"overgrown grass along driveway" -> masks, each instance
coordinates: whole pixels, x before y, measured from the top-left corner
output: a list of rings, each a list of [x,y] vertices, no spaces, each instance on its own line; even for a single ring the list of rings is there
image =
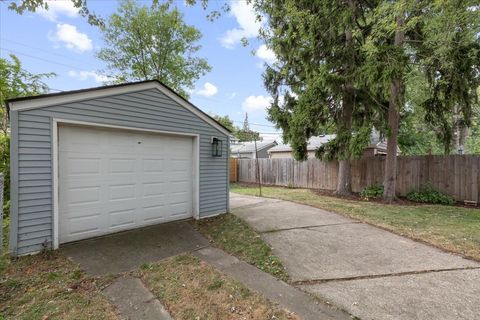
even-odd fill
[[[224,275],[208,264],[189,254],[179,256],[157,263],[144,265],[138,273],[146,285],[153,293],[166,307],[174,319],[298,319],[297,317],[279,308],[267,300],[261,295],[248,289],[242,284]]]
[[[101,288],[108,283],[109,279],[94,278],[86,275],[79,267],[57,252],[46,252],[31,256],[27,256],[14,259],[3,257],[4,269],[0,274],[0,319],[117,319],[113,308],[101,292]]]
[[[0,320],[7,319],[118,319],[114,308],[101,291],[114,280],[116,276],[93,277],[86,274],[74,263],[57,251],[47,251],[35,255],[16,258],[10,258],[5,254],[0,260]],[[250,290],[240,283],[221,273],[211,266],[190,255],[183,255],[143,266],[130,274],[141,277],[157,298],[164,304],[175,319],[298,319],[297,317],[278,307],[256,292]],[[268,256],[269,249],[265,249],[257,239],[252,246]],[[256,260],[262,261],[260,254]]]
[[[262,194],[266,197],[287,200],[309,205],[345,215],[352,218],[378,226],[398,234],[429,243],[433,245],[480,261],[480,210],[453,206],[429,205],[391,205],[375,202],[350,200],[331,196],[320,195],[311,190],[262,186]],[[258,196],[258,188],[254,186],[231,184],[231,191],[240,194]]]
[[[193,223],[197,230],[209,239],[217,246],[229,253],[284,281],[288,281],[289,276],[279,258],[274,255],[271,249],[253,229],[245,222],[232,214],[226,214],[212,218],[199,220]]]

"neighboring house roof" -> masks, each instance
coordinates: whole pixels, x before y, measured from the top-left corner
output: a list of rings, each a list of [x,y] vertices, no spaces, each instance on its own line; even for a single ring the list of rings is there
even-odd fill
[[[315,136],[310,138],[307,145],[307,151],[314,151],[322,145],[335,138],[337,136],[334,134],[329,134],[331,135]],[[387,148],[387,140],[381,138],[378,132],[375,129],[372,133],[370,140],[370,144],[365,148],[375,148],[379,150],[382,150],[386,152]],[[289,144],[280,144],[268,150],[269,153],[280,152],[290,152],[293,150]],[[397,147],[397,152],[401,151]]]
[[[328,135],[311,137],[308,142],[307,147],[307,151],[313,151],[317,149],[323,144],[335,138],[334,134],[330,135]],[[280,144],[270,149],[269,150],[268,152],[289,152],[293,150],[289,144]]]
[[[255,152],[255,143],[253,142],[246,142],[239,144],[235,145],[231,145],[231,146],[230,150],[231,154],[246,153],[251,153]],[[257,151],[260,151],[267,148],[275,147],[278,143],[275,141],[262,142],[264,141],[260,142],[257,142]]]
[[[213,126],[226,135],[230,135],[231,131],[220,123],[169,87],[158,80],[143,81],[127,83],[76,90],[67,91],[56,93],[44,94],[33,96],[16,98],[7,100],[7,110],[22,110],[39,108],[54,104],[66,103],[88,99],[99,98],[106,96],[156,88],[161,92],[192,112],[205,121]]]

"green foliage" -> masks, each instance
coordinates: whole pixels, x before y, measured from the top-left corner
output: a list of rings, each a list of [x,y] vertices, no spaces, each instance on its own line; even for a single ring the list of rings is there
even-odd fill
[[[233,136],[235,136],[239,141],[240,142],[258,140],[256,141],[261,141],[262,139],[259,132],[256,132],[251,130],[245,131],[234,125],[233,121],[230,119],[228,115],[222,116],[216,115],[212,115],[213,118],[231,131]]]
[[[0,106],[1,126],[0,130],[2,130],[4,135],[6,135],[8,130],[8,118],[6,112],[6,100],[19,97],[30,96],[48,92],[48,86],[45,84],[44,79],[54,77],[55,73],[50,73],[34,74],[27,71],[23,68],[19,59],[14,55],[10,55],[10,60],[4,58],[0,58]]]
[[[359,195],[365,200],[381,198],[382,197],[384,192],[384,188],[383,185],[373,185],[365,188],[361,191]]]
[[[213,118],[218,122],[228,129],[234,134],[238,129],[234,124],[232,120],[230,119],[228,115],[222,116],[216,115],[212,115]]]
[[[335,132],[337,137],[315,152],[318,158],[348,160],[358,154],[358,149],[362,149],[367,145],[359,146],[358,142],[365,142],[365,139],[354,138],[365,126],[371,129],[382,114],[381,110],[386,104],[371,93],[370,87],[359,81],[365,57],[362,47],[371,27],[370,21],[366,18],[376,2],[349,5],[346,1],[332,1],[287,0],[254,1],[255,8],[266,17],[265,27],[261,34],[266,43],[274,52],[277,58],[277,62],[267,67],[264,76],[264,83],[267,90],[275,99],[268,111],[269,119],[283,130],[283,140],[291,144],[296,160],[303,160],[307,159],[307,142],[310,137]]]
[[[6,218],[9,214],[10,202],[10,142],[10,138],[7,134],[3,136],[0,136],[0,172],[3,173],[4,182],[3,191],[3,200],[4,202],[3,213]]]
[[[10,55],[10,60],[2,58],[0,58],[0,114],[1,118],[0,131],[0,170],[4,175],[4,187],[3,194],[4,204],[3,211],[5,216],[9,215],[10,199],[10,140],[8,126],[8,117],[6,107],[6,100],[19,97],[36,95],[48,91],[48,86],[45,84],[44,79],[53,77],[55,74],[51,73],[35,74],[29,72],[22,68],[20,60],[14,55]]]
[[[109,17],[105,26],[102,30],[105,47],[101,49],[97,56],[107,64],[107,70],[116,75],[114,82],[121,82],[156,79],[164,83],[183,96],[188,98],[188,90],[193,89],[196,80],[211,70],[206,59],[195,56],[202,47],[197,43],[201,38],[200,31],[184,22],[182,13],[168,1],[164,2],[155,1],[149,8],[132,0],[122,0],[116,12]]]
[[[429,185],[425,185],[427,186],[423,186],[418,190],[414,190],[410,191],[407,195],[407,199],[411,201],[423,203],[439,204],[446,205],[452,205],[456,202],[451,196],[445,195],[438,191],[434,189]]]
[[[8,8],[15,11],[19,14],[22,14],[26,11],[35,12],[39,9],[49,10],[48,0],[22,0],[20,1],[11,1]],[[77,8],[80,15],[87,18],[89,24],[98,26],[102,27],[104,23],[103,19],[92,12],[88,9],[87,4],[87,0],[70,0],[75,8]],[[69,1],[65,0],[63,1]]]

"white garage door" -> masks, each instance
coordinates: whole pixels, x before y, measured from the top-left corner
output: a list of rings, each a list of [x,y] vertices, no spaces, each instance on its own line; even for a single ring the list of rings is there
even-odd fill
[[[60,126],[58,152],[59,160],[59,242],[63,243],[102,235],[122,230],[191,217],[193,204],[193,138],[120,130],[100,129],[78,126]]]

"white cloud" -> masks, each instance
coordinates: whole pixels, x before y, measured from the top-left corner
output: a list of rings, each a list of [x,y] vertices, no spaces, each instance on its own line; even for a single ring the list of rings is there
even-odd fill
[[[203,87],[204,88],[199,90],[198,89],[197,94],[205,97],[210,97],[216,95],[218,92],[218,88],[214,85],[208,82],[206,82]]]
[[[66,48],[76,51],[80,52],[89,51],[93,49],[92,40],[88,36],[88,35],[77,30],[76,26],[67,24],[58,23],[56,27],[56,31],[54,35],[50,35],[49,38],[51,41],[63,43]]]
[[[249,96],[243,101],[242,106],[243,110],[247,112],[264,111],[273,101],[274,100],[270,97],[260,95],[258,96]]]
[[[80,71],[70,70],[68,73],[69,76],[77,79],[82,81],[86,80],[90,78],[93,78],[93,80],[99,83],[102,83],[107,82],[113,80],[112,78],[104,75],[101,75],[94,71],[90,71],[84,70],[86,71]]]
[[[236,18],[239,28],[229,29],[220,39],[222,46],[226,48],[231,49],[243,38],[252,38],[257,36],[262,23],[257,21],[257,17],[251,5],[246,2],[248,1],[231,1],[231,14]]]
[[[274,52],[270,49],[264,44],[263,44],[257,49],[256,54],[256,56],[261,59],[270,64],[273,64],[277,60]]]
[[[41,16],[53,22],[57,22],[57,20],[60,15],[64,15],[68,17],[73,18],[78,16],[79,9],[75,8],[72,1],[63,0],[59,0],[55,1],[45,1],[48,6],[48,10],[42,9],[38,9],[36,12]]]

